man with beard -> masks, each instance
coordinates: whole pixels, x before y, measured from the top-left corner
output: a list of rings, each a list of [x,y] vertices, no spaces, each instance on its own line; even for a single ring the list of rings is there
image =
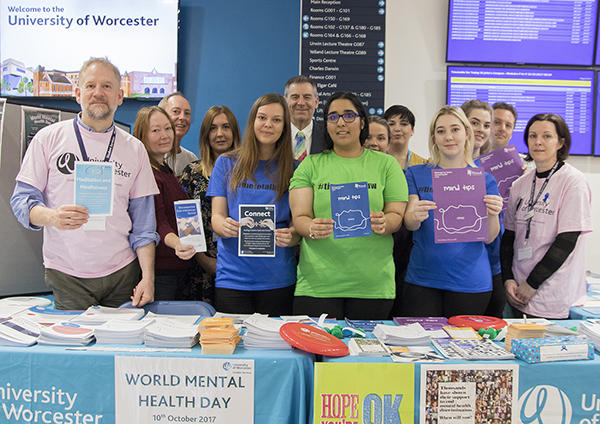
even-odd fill
[[[177,177],[180,177],[186,166],[192,162],[197,161],[198,157],[192,152],[182,147],[181,144],[182,138],[186,135],[190,128],[191,124],[191,105],[181,92],[176,92],[164,97],[160,102],[158,106],[165,110],[173,122],[175,127],[175,141],[177,148],[177,154],[173,156],[169,154],[166,157],[166,163],[172,170]]]
[[[11,205],[19,222],[27,228],[35,230],[44,229],[43,253],[46,283],[53,289],[56,309],[85,309],[91,305],[118,306],[131,298],[134,305],[140,306],[153,300],[154,292],[154,266],[155,244],[157,239],[153,196],[158,192],[145,148],[140,141],[115,126],[113,118],[116,110],[123,100],[119,70],[106,59],[93,58],[84,63],[79,74],[79,83],[75,90],[76,101],[81,105],[81,112],[74,120],[62,121],[40,130],[30,144],[17,177]],[[113,188],[113,212],[111,216],[90,216],[86,207],[74,204],[74,170],[76,161],[110,162],[114,163]]]
[[[307,154],[314,154],[319,153],[324,149],[325,145],[323,130],[323,125],[318,125],[313,119],[314,114],[319,102],[316,85],[311,79],[303,75],[299,75],[291,78],[286,82],[284,94],[290,112],[291,124],[292,147],[295,159],[301,161],[305,158]]]

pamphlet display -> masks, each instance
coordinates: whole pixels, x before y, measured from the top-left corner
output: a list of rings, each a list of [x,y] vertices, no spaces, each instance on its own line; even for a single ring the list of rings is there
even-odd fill
[[[503,198],[503,207],[502,211],[505,212],[508,204],[508,200],[512,183],[523,174],[523,163],[515,146],[511,144],[507,146],[483,155],[479,157],[482,168],[496,179],[500,196]]]
[[[206,240],[203,227],[200,199],[191,199],[189,200],[174,201],[174,205],[178,231],[178,235],[182,244],[194,246],[196,252],[206,252]]]
[[[486,187],[484,173],[482,169],[466,167],[468,168],[444,169],[432,169],[433,199],[437,207],[434,211],[434,225],[435,243],[486,241],[488,237],[487,218],[486,206],[483,200],[486,193]]]
[[[263,257],[275,257],[275,237],[276,215],[275,205],[239,205],[239,211],[240,223],[238,239],[238,256]]]
[[[419,409],[420,424],[436,422],[439,424],[474,423],[493,422],[495,418],[500,423],[518,423],[518,405],[517,401],[518,391],[518,364],[504,365],[493,364],[485,365],[471,363],[469,364],[421,364],[420,404]]]
[[[367,182],[355,182],[357,183],[335,184],[330,184],[331,211],[334,222],[334,226],[333,233],[334,239],[367,236],[371,236],[371,227],[368,191],[368,186]]]

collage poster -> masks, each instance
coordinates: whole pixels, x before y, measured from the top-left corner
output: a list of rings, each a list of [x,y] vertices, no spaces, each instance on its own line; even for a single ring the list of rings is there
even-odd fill
[[[444,364],[421,364],[420,403],[419,409],[420,424],[500,424],[517,423],[516,415],[518,407],[518,365],[514,364],[506,365],[492,364],[488,365],[471,363],[450,365]]]

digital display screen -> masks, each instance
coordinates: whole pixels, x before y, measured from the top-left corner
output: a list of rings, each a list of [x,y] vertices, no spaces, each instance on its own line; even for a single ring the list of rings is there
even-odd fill
[[[540,113],[555,113],[564,118],[570,130],[572,141],[570,154],[588,155],[592,154],[594,87],[595,78],[593,70],[566,70],[544,69],[476,67],[449,66],[447,70],[447,103],[458,107],[466,101],[473,99],[484,101],[492,105],[497,102],[505,102],[514,106],[518,116],[511,142],[522,152],[527,151],[523,136],[526,124],[533,115]]]
[[[0,0],[0,94],[4,96],[37,97],[73,97],[82,64],[91,57],[105,57],[117,67],[121,74],[121,86],[126,97],[159,98],[176,91],[177,73],[178,0],[130,0],[126,1],[104,0],[58,0],[51,2],[40,0],[17,1],[11,0]]]
[[[450,0],[447,45],[447,61],[545,64],[592,65],[594,58],[594,48],[597,14],[597,0]]]

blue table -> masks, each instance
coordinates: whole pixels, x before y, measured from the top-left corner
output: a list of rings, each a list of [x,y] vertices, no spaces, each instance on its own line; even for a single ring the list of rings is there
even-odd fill
[[[448,361],[437,363],[441,365],[466,364],[494,364],[498,365],[517,364],[519,368],[518,375],[518,384],[519,410],[515,411],[517,422],[532,424],[551,423],[561,424],[576,423],[586,424],[600,423],[600,355],[596,351],[596,358],[592,360],[572,361],[531,364],[518,360],[480,361]],[[323,357],[322,361],[326,363],[338,364],[345,363],[393,363],[392,359],[388,357],[367,357],[348,356],[339,358]],[[419,423],[421,364],[415,363],[415,423]],[[558,323],[569,327],[578,325],[573,321],[563,321]],[[521,407],[523,403],[527,404],[527,409]],[[531,412],[537,409],[538,414]],[[548,420],[549,415],[553,417]]]
[[[55,411],[71,413],[70,418],[75,422],[90,424],[113,424],[115,420],[115,388],[114,365],[115,356],[154,356],[178,358],[204,358],[223,357],[254,360],[255,376],[254,422],[258,424],[278,423],[305,424],[309,421],[312,411],[313,375],[314,356],[298,351],[265,351],[247,350],[238,346],[233,356],[201,355],[201,350],[198,345],[189,352],[168,352],[142,353],[91,351],[70,351],[62,347],[36,345],[31,347],[0,347],[0,423],[14,423],[23,422],[48,423],[61,421],[47,421]],[[29,420],[28,409],[39,410],[38,421]],[[37,401],[23,401],[23,396],[33,396],[37,390]],[[78,395],[67,410],[70,401],[66,393]],[[20,408],[21,412],[20,419],[13,419]],[[25,389],[32,390],[31,394],[26,394]],[[52,411],[43,416],[42,411]],[[49,397],[45,403],[43,396]]]

